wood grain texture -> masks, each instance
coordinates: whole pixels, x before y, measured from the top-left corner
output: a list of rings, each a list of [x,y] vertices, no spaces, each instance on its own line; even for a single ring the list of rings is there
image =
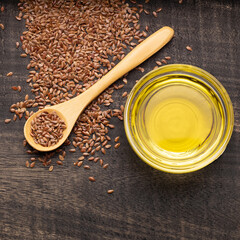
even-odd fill
[[[240,117],[240,66],[239,62],[240,50],[240,1],[225,1],[187,0],[180,4],[176,1],[151,1],[145,8],[152,11],[162,6],[162,10],[155,19],[152,15],[141,14],[141,24],[143,28],[148,25],[151,33],[165,25],[173,27],[175,31],[175,38],[158,53],[141,65],[147,72],[155,66],[155,61],[169,55],[173,58],[168,63],[184,63],[198,66],[213,74],[226,88],[233,103],[235,115],[235,126],[232,138],[224,154],[216,161],[207,167],[197,172],[183,175],[166,174],[153,169],[141,161],[131,149],[126,139],[122,122],[115,119],[111,120],[117,127],[110,132],[110,137],[120,136],[121,147],[117,150],[111,149],[103,160],[111,165],[105,171],[97,165],[92,164],[91,174],[96,178],[96,182],[89,182],[88,178],[91,172],[72,166],[80,153],[68,153],[63,166],[55,166],[52,173],[38,163],[34,169],[26,169],[25,161],[30,158],[22,144],[24,120],[4,125],[4,119],[13,117],[8,109],[11,104],[22,99],[26,93],[30,94],[30,89],[25,81],[28,73],[26,67],[29,60],[20,58],[21,49],[16,49],[15,45],[24,29],[24,22],[16,21],[17,9],[17,0],[1,1],[6,10],[0,14],[0,23],[5,24],[5,31],[0,30],[0,138],[0,239],[70,239],[95,239],[112,239],[211,240],[240,240],[240,151],[239,147]],[[141,72],[134,70],[128,75],[128,85],[114,94],[116,108],[125,102],[121,96],[124,91],[130,91],[136,80],[143,76]],[[20,94],[9,89],[14,85],[21,85],[23,90]],[[114,193],[110,195],[106,194],[108,189],[115,189]],[[6,73],[11,71],[15,74],[11,77],[6,77]],[[187,44],[193,48],[192,52],[186,51]]]

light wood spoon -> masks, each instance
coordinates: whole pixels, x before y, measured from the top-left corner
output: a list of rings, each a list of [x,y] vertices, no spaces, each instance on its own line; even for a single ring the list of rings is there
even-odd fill
[[[143,62],[159,50],[170,41],[174,34],[174,30],[172,28],[165,26],[159,30],[154,33],[137,46],[127,55],[110,71],[93,85],[88,89],[84,92],[68,101],[42,109],[32,115],[26,122],[24,128],[24,134],[27,141],[31,146],[37,150],[42,151],[51,151],[57,148],[63,144],[66,140],[70,133],[76,121],[81,113],[91,101],[95,99],[99,94],[118,79],[131,70]],[[46,111],[50,113],[55,111],[65,122],[66,128],[63,133],[63,137],[54,145],[49,147],[45,147],[39,144],[36,144],[30,134],[31,132],[31,121],[39,114],[44,111]]]

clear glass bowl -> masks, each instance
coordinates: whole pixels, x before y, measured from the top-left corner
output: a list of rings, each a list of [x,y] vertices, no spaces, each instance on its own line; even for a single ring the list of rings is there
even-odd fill
[[[126,102],[124,117],[124,123],[126,135],[131,146],[138,156],[149,165],[159,170],[171,173],[185,173],[195,171],[204,167],[212,162],[220,156],[224,151],[229,141],[232,134],[234,122],[234,115],[231,101],[225,89],[215,77],[200,68],[189,65],[179,64],[173,64],[161,67],[148,73],[139,80],[130,93]]]

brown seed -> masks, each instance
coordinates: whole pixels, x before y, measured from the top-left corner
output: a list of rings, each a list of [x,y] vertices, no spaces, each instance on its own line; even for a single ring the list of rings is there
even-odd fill
[[[99,161],[101,167],[103,164],[103,160],[101,159]]]
[[[156,11],[157,13],[163,10],[161,9],[163,8],[158,8]]]
[[[106,150],[103,148],[101,148],[101,152],[104,154],[106,154]]]
[[[165,64],[167,64],[167,61],[164,59],[162,59],[161,62]]]
[[[27,54],[23,54],[25,53],[21,54],[20,56],[25,58],[26,56],[27,58]]]
[[[35,166],[35,162],[33,162],[30,164],[30,168],[33,168]]]
[[[5,123],[7,124],[11,122],[11,119],[5,119]]]
[[[115,191],[111,189],[111,190],[106,191],[108,192],[106,193],[111,194]]]
[[[113,140],[116,142],[118,142],[120,137],[118,136]]]
[[[77,164],[78,168],[79,166],[80,168],[83,163],[83,161],[79,161]]]
[[[1,12],[3,12],[5,8],[3,7],[5,6],[1,6]]]
[[[3,31],[5,29],[4,25],[0,23],[0,27]]]
[[[24,148],[27,144],[27,142],[24,138],[23,143]]]
[[[94,157],[89,157],[88,159],[89,161],[93,161],[94,159]]]
[[[96,181],[94,177],[89,177],[89,181],[94,182]]]
[[[88,165],[84,165],[84,169],[89,170],[90,168],[90,166]]]
[[[15,18],[19,21],[21,21],[21,17],[17,16]]]
[[[179,0],[179,4],[182,4],[183,2],[183,0]]]
[[[35,161],[37,159],[33,157],[29,159],[32,161]]]
[[[120,144],[121,143],[116,143],[114,146],[115,149],[119,148]]]
[[[86,157],[82,156],[77,159],[80,161],[84,160],[84,158]]]
[[[110,165],[108,164],[104,164],[103,167],[105,169]]]
[[[171,60],[171,57],[170,56],[166,56],[165,59],[167,60]]]
[[[10,87],[13,89],[11,90],[17,91],[19,89],[17,88],[19,87],[15,86]]]
[[[16,42],[16,48],[18,49],[20,45],[19,42]]]
[[[106,150],[107,149],[111,148],[111,146],[112,145],[108,144],[106,145],[105,146]]]
[[[148,31],[149,31],[149,29],[148,25],[146,25],[145,30]]]
[[[73,149],[69,149],[69,152],[73,153],[76,152],[76,149],[72,148]]]
[[[58,160],[58,161],[55,162],[59,165],[63,165],[63,162]]]
[[[25,166],[28,168],[30,165],[29,161],[26,161]]]
[[[186,48],[188,51],[192,51],[192,48],[190,46],[186,46]]]
[[[144,9],[145,14],[149,15],[150,13],[148,10]]]
[[[61,155],[59,155],[59,160],[64,161],[64,157]]]
[[[49,168],[49,172],[52,172],[53,170],[53,166],[52,164]]]
[[[18,91],[21,92],[21,86],[18,86]]]
[[[17,120],[17,116],[18,115],[14,114],[13,119],[13,121],[16,121]]]
[[[154,11],[152,12],[153,16],[157,18],[157,13]]]
[[[124,92],[122,95],[122,97],[126,97],[127,96],[127,92]]]
[[[12,76],[13,74],[13,72],[9,72],[9,74],[8,72],[6,76]]]

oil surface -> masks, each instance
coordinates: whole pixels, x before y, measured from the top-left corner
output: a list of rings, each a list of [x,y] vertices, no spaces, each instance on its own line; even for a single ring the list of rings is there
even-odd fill
[[[222,129],[223,116],[221,116],[222,109],[215,110],[220,107],[218,96],[207,86],[195,79],[191,79],[187,76],[171,76],[166,79],[156,80],[139,94],[132,112],[132,123],[135,130],[136,137],[146,146],[146,149],[150,149],[156,153],[164,153],[168,156],[177,157],[179,154],[187,157],[197,153],[199,151],[203,151],[204,147],[216,140],[216,136]]]

